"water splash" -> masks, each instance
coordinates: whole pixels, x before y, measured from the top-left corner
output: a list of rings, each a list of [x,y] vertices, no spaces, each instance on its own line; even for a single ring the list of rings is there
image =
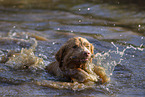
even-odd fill
[[[109,50],[108,52],[102,53],[96,53],[95,56],[94,61],[93,59],[94,63],[95,63],[100,66],[104,67],[106,71],[106,74],[107,72],[108,76],[111,76],[113,72],[116,65],[121,63],[122,60],[124,60],[123,56],[125,55],[125,51],[133,49],[134,50],[142,51],[145,49],[141,47],[143,47],[143,45],[142,43],[139,47],[135,47],[131,45],[128,46],[122,50],[119,50],[119,46],[118,48],[112,41],[111,44],[117,49],[115,50]]]

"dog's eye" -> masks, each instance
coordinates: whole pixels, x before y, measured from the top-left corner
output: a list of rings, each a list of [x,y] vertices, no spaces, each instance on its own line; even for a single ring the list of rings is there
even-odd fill
[[[90,46],[85,46],[88,48],[90,48]]]
[[[71,48],[77,48],[79,46],[75,45]]]

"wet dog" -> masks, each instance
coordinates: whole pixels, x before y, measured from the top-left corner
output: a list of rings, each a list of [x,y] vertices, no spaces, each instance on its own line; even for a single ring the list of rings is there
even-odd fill
[[[110,81],[110,79],[105,72],[105,69],[102,67],[96,65],[92,63],[92,59],[94,54],[94,47],[87,39],[80,37],[75,37],[70,39],[59,49],[55,56],[56,60],[56,61],[50,64],[46,67],[46,70],[50,73],[56,76],[63,77],[64,77],[70,80],[75,82],[75,81],[83,83],[86,82],[90,81],[97,82],[100,80],[103,82],[101,83],[105,83]]]

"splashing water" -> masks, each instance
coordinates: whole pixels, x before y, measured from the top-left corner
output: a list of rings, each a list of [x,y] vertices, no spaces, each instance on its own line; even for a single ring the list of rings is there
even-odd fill
[[[124,60],[123,57],[125,55],[125,51],[128,50],[132,49],[135,50],[143,51],[144,49],[140,48],[144,45],[142,44],[141,43],[140,47],[133,47],[132,45],[128,46],[121,51],[119,50],[119,46],[118,48],[112,41],[111,44],[117,49],[115,50],[109,50],[108,52],[102,53],[97,53],[96,52],[95,57],[93,61],[95,61],[92,63],[96,63],[96,64],[101,66],[105,68],[108,75],[110,77],[112,74],[116,65],[121,63],[122,60]],[[80,91],[86,89],[95,89],[97,91],[103,91],[105,93],[110,94],[113,92],[109,89],[108,85],[99,85],[94,83],[94,82],[87,83],[83,83],[73,82],[75,83],[67,82],[60,82],[47,80],[43,80],[39,81],[39,80],[35,82],[33,82],[37,85],[45,86],[46,87],[50,87],[58,89],[69,89],[75,91]]]
[[[106,71],[106,74],[107,72],[108,76],[111,76],[113,72],[116,65],[121,63],[122,60],[124,60],[123,57],[125,53],[126,50],[130,50],[130,49],[142,51],[145,49],[142,48],[143,44],[142,43],[139,47],[135,47],[131,45],[126,47],[126,48],[121,51],[119,51],[119,47],[117,47],[112,41],[111,44],[117,49],[115,50],[109,50],[108,52],[102,53],[96,53],[95,56],[94,61],[93,59],[94,63],[95,63],[100,66],[104,67]]]

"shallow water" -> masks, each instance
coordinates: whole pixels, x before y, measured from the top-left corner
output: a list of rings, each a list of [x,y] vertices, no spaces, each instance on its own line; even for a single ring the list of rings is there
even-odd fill
[[[98,53],[97,59],[97,63],[102,65],[108,69],[108,74],[112,74],[111,77],[111,82],[106,86],[101,85],[101,86],[89,89],[78,91],[69,90],[65,89],[60,90],[36,85],[30,83],[31,81],[36,80],[59,80],[44,71],[28,71],[18,70],[16,71],[5,66],[6,65],[0,62],[0,95],[7,96],[7,95],[24,96],[98,96],[102,97],[111,96],[127,96],[134,97],[139,96],[143,97],[145,94],[145,49],[145,28],[144,30],[145,24],[145,13],[143,4],[145,3],[142,0],[136,1],[135,0],[131,1],[118,0],[118,2],[96,1],[86,1],[78,0],[80,1],[73,0],[69,1],[61,0],[40,0],[42,1],[36,0],[12,0],[14,1],[8,0],[0,0],[0,37],[15,37],[14,33],[25,32],[21,39],[27,39],[28,37],[25,33],[27,32],[32,33],[39,36],[45,37],[49,41],[42,41],[38,40],[38,46],[36,47],[35,54],[40,57],[44,60],[46,65],[55,60],[54,55],[57,51],[68,39],[72,37],[79,36],[87,38],[90,42],[94,44],[95,48],[95,53]],[[7,53],[10,50],[20,51],[22,47],[23,48],[29,48],[31,44],[25,43],[19,43],[11,41],[7,41],[0,40],[0,56]],[[107,68],[107,66],[114,67],[116,68]],[[105,56],[106,53],[110,56]]]

